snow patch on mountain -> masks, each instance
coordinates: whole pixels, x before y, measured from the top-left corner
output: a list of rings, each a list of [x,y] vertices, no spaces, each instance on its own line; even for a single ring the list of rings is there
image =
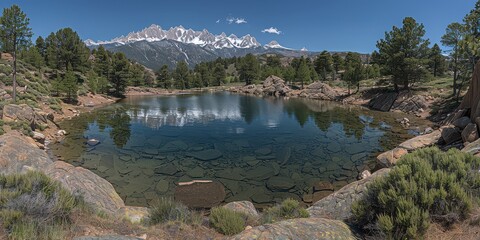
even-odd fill
[[[264,48],[267,49],[284,49],[291,50],[291,49],[284,47],[281,45],[276,41],[271,41],[271,42],[265,45]]]

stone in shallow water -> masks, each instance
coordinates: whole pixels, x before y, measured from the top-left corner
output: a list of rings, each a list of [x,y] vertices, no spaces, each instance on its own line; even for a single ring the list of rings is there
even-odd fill
[[[90,139],[87,141],[87,145],[92,146],[92,147],[97,145],[100,144],[100,141],[96,139]]]
[[[189,207],[194,208],[210,208],[218,205],[224,201],[226,195],[225,192],[224,187],[221,183],[217,182],[209,182],[207,183],[195,183],[188,185],[177,186],[175,190],[175,200],[181,202]]]
[[[316,148],[315,147],[314,152],[313,150],[311,154],[314,156],[319,157],[325,157],[326,155],[325,151],[323,146],[320,146]]]
[[[207,149],[209,150],[205,150],[196,152],[187,153],[187,156],[191,157],[204,161],[208,161],[217,159],[221,157],[222,157],[223,154],[219,151],[214,149]]]
[[[343,149],[341,147],[338,143],[334,142],[332,142],[328,144],[327,149],[329,151],[335,153],[339,152]]]
[[[149,155],[158,155],[158,150],[156,149],[143,149],[143,153]]]
[[[313,194],[313,202],[316,202],[328,196],[334,192],[332,191],[318,191]]]
[[[178,172],[178,170],[176,166],[172,164],[166,164],[155,168],[154,172],[158,174],[173,175]]]
[[[365,145],[357,143],[358,144],[353,144],[349,146],[345,147],[345,151],[351,155],[360,153],[364,152],[367,148]]]
[[[267,186],[270,190],[275,191],[279,191],[288,190],[296,186],[292,179],[285,177],[276,176],[271,178],[267,181]]]
[[[168,191],[169,187],[169,182],[165,180],[161,180],[158,182],[157,183],[155,187],[155,190],[160,193],[164,193]]]
[[[262,160],[270,160],[275,159],[275,156],[271,155],[266,155],[268,156],[258,156],[257,159]]]
[[[262,166],[258,166],[260,167],[256,167],[251,170],[246,171],[245,176],[246,178],[251,179],[262,180],[267,179],[275,175],[273,169],[270,167]]]
[[[227,169],[221,170],[216,172],[215,175],[216,177],[234,180],[240,181],[245,179],[245,175],[244,177],[242,174],[244,171],[240,168],[229,168]]]
[[[334,187],[330,182],[324,181],[318,181],[320,182],[316,182],[313,187],[314,191],[334,191]]]
[[[257,192],[252,195],[251,198],[253,202],[260,204],[265,203],[269,203],[273,201],[273,196],[265,193],[266,192],[260,191],[262,192]]]
[[[185,142],[181,141],[173,141],[166,144],[158,150],[161,152],[175,152],[187,150],[188,146]]]
[[[204,169],[200,167],[196,166],[198,167],[196,167],[192,169],[187,170],[187,175],[194,178],[199,178],[204,176]]]
[[[272,151],[270,148],[259,148],[261,149],[257,149],[255,152],[255,154],[260,155],[268,155],[273,152]]]

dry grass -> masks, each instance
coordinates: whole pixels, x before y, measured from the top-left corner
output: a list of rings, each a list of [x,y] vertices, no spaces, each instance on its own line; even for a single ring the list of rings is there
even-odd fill
[[[468,219],[460,223],[455,224],[446,228],[440,224],[436,224],[432,223],[426,233],[425,238],[427,240],[480,240],[480,208],[476,208],[473,212]]]

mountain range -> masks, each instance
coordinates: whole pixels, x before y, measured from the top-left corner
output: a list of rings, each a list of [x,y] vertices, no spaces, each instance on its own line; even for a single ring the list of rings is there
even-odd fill
[[[113,52],[121,52],[125,53],[127,57],[140,63],[151,69],[156,70],[165,64],[172,68],[180,61],[185,61],[191,68],[201,62],[214,60],[219,57],[226,58],[243,56],[249,53],[256,54],[263,54],[270,53],[290,57],[297,57],[311,55],[316,53],[309,52],[305,49],[297,50],[287,48],[274,41],[262,46],[254,37],[248,34],[239,38],[233,34],[228,35],[224,33],[217,35],[212,34],[207,30],[197,31],[190,29],[186,29],[182,26],[174,27],[164,31],[159,25],[152,24],[152,25],[138,32],[132,32],[125,36],[121,36],[108,41],[95,41],[88,39],[84,41],[87,46],[91,48],[95,48],[101,45]]]

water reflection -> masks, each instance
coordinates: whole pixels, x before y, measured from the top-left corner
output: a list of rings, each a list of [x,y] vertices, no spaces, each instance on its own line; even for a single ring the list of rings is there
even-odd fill
[[[399,128],[394,114],[374,112],[359,107],[343,106],[335,103],[304,99],[288,99],[262,98],[224,93],[185,95],[169,97],[134,97],[126,99],[117,104],[96,110],[89,114],[61,123],[61,127],[70,133],[62,143],[51,146],[53,152],[65,160],[90,169],[110,181],[129,205],[147,205],[154,195],[172,195],[176,182],[197,179],[215,179],[226,185],[227,201],[250,200],[257,204],[269,204],[287,197],[299,199],[313,194],[311,185],[319,181],[328,181],[337,186],[342,186],[356,179],[359,172],[371,168],[376,154],[385,149],[390,148],[409,136],[406,130]],[[284,178],[294,182],[289,189],[283,189],[284,183],[272,187]],[[86,144],[86,139],[100,139],[100,145],[92,147]],[[221,152],[221,157],[208,157],[208,152]],[[272,177],[280,177],[273,180],[267,184]]]

